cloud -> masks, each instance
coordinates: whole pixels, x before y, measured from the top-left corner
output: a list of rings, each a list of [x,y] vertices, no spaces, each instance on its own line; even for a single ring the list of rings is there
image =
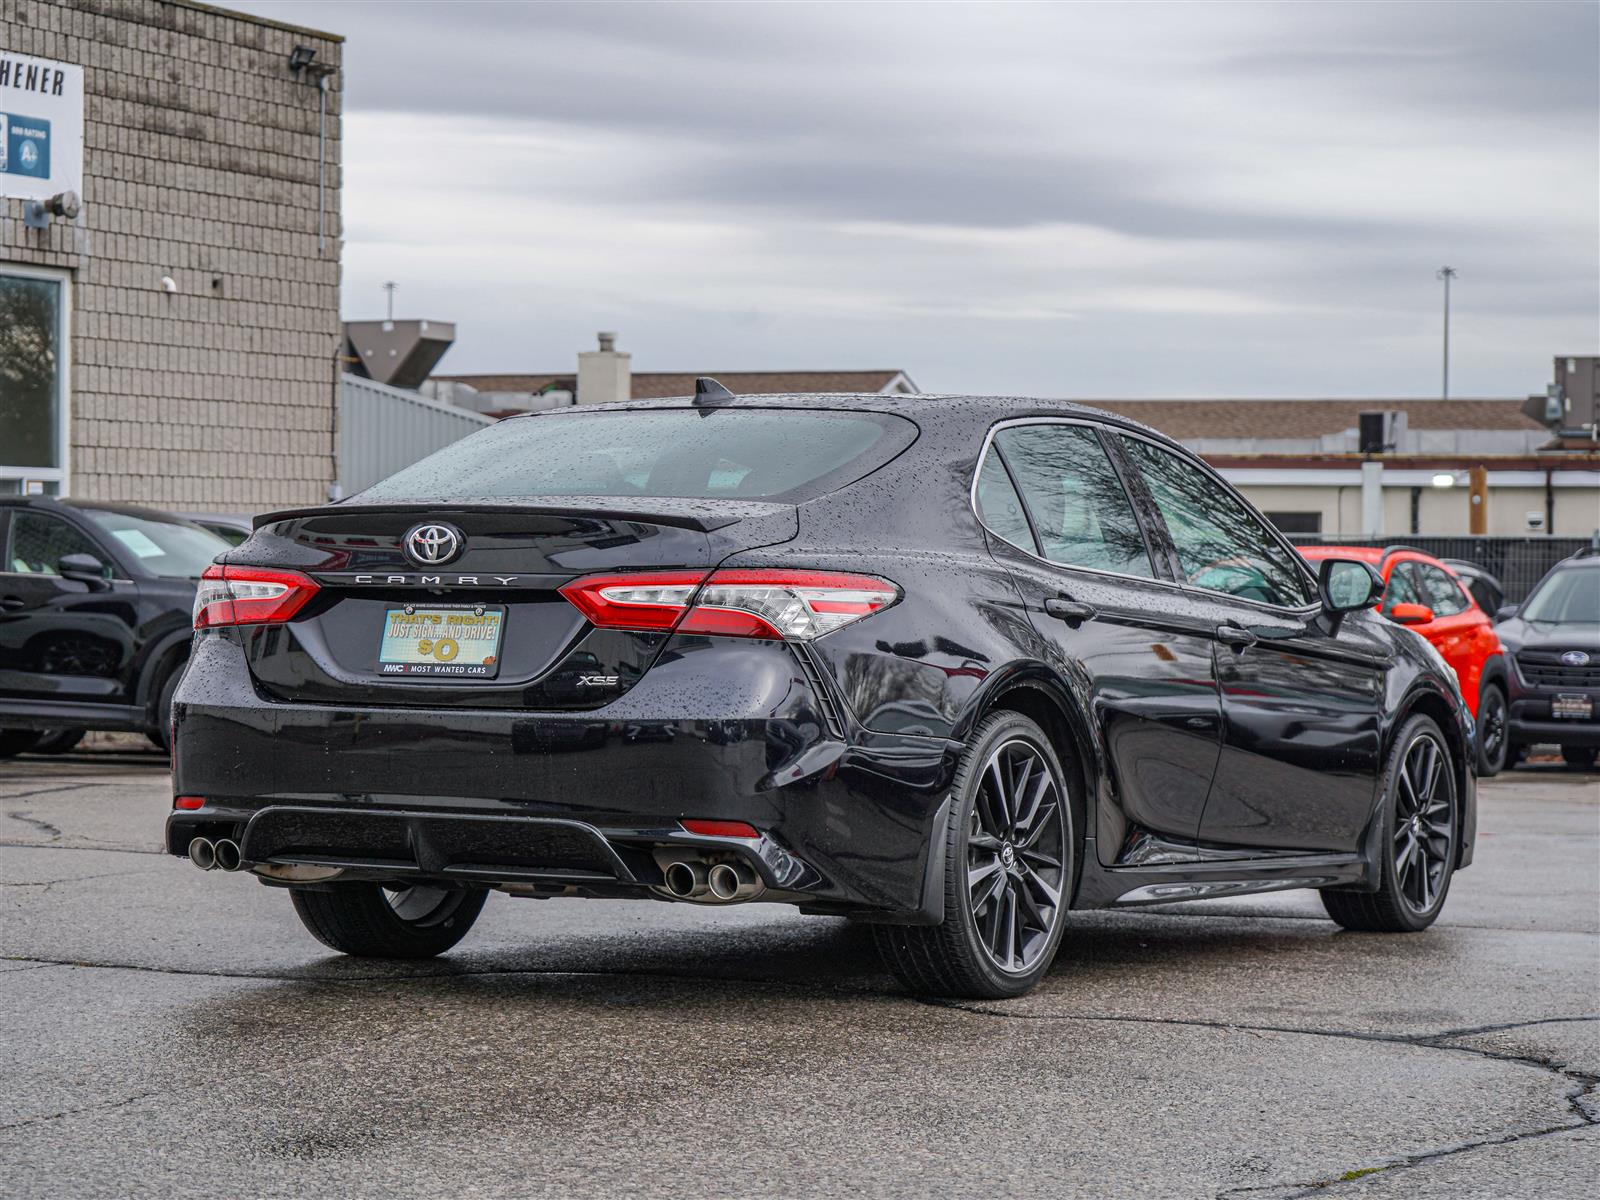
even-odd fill
[[[1589,4],[1496,3],[1063,5],[295,3],[255,0],[237,7],[345,33],[346,308],[353,317],[376,309],[381,279],[399,279],[401,308],[459,322],[462,338],[446,362],[454,370],[564,369],[597,328],[620,328],[639,369],[902,366],[927,387],[1053,394],[1427,394],[1437,386],[1438,265],[1457,266],[1456,390],[1517,395],[1542,387],[1551,354],[1593,346],[1600,313],[1600,81],[1594,57],[1600,10]]]

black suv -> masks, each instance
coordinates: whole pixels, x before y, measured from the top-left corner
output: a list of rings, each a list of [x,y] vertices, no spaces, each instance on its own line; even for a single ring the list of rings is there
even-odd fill
[[[1600,549],[1589,549],[1558,563],[1544,576],[1520,606],[1508,606],[1498,611],[1496,630],[1515,667],[1510,676],[1509,735],[1512,760],[1531,743],[1556,743],[1569,765],[1593,766],[1600,748]]]
[[[172,694],[190,649],[192,605],[199,576],[228,543],[203,528],[160,512],[130,506],[27,498],[0,501],[0,758],[33,750],[58,752],[71,747],[87,729],[145,732],[156,744],[165,746]]]

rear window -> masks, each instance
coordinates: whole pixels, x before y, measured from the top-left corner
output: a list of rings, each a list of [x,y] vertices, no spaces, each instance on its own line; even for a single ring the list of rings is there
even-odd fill
[[[559,413],[510,420],[476,433],[369,487],[359,498],[364,502],[567,496],[800,500],[842,486],[883,465],[916,439],[917,428],[908,420],[884,414],[805,409],[742,409],[725,408]]]

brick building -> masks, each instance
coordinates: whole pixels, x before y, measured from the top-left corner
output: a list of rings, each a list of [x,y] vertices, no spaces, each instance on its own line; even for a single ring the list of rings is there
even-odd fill
[[[0,105],[0,494],[32,491],[195,510],[256,511],[325,499],[335,475],[335,412],[341,333],[339,321],[341,38],[180,0],[0,0]],[[81,208],[29,197],[30,175],[63,168],[72,157],[72,87],[81,87]],[[42,153],[23,136],[34,129],[55,141]]]

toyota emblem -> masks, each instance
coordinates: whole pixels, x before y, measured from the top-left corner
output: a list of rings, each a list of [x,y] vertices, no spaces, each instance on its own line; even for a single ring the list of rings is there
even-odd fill
[[[1590,661],[1591,656],[1586,652],[1579,650],[1572,650],[1561,654],[1561,662],[1566,666],[1579,667],[1587,665]]]
[[[405,551],[417,564],[425,566],[437,566],[450,562],[458,556],[464,546],[461,532],[449,525],[430,523],[416,526],[407,533],[403,542]]]

